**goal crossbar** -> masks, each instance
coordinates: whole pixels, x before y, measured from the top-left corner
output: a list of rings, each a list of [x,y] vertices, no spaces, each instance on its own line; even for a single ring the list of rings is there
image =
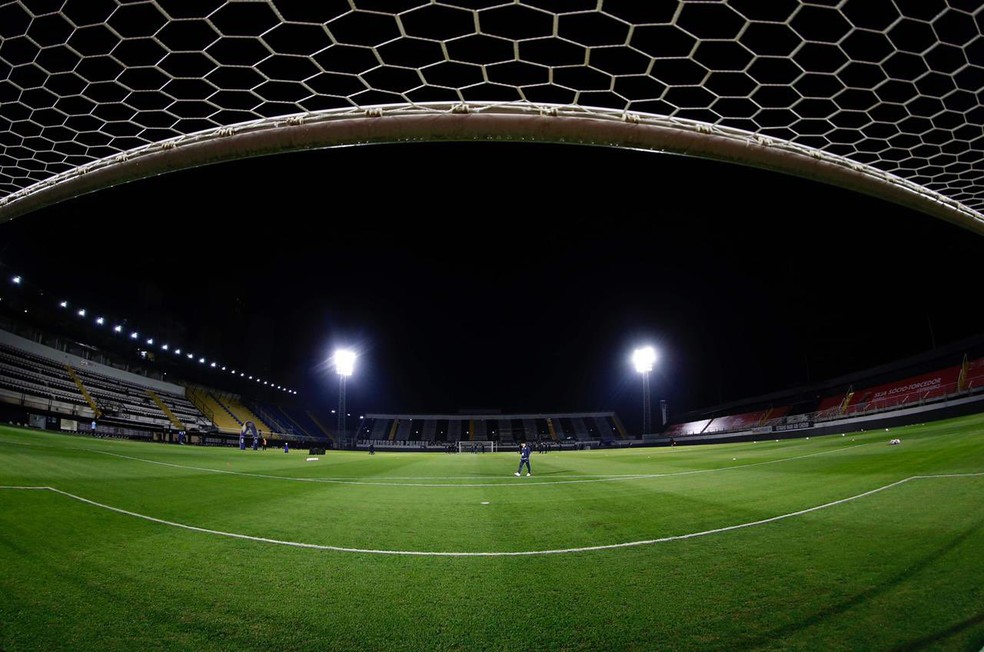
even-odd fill
[[[498,452],[498,442],[493,440],[460,440],[458,443],[458,453],[471,452],[477,453],[494,452]]]

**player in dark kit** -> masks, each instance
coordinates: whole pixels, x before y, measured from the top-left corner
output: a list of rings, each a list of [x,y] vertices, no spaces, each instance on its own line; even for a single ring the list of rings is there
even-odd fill
[[[528,443],[524,442],[520,450],[520,454],[521,456],[518,471],[513,475],[520,476],[522,470],[525,464],[527,471],[527,476],[531,476],[530,457],[531,448]]]

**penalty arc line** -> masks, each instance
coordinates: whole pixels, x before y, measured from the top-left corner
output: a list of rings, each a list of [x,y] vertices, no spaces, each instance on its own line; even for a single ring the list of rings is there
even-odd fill
[[[496,551],[478,552],[456,551],[424,551],[367,549],[288,541],[210,529],[170,521],[111,506],[51,487],[0,486],[0,490],[47,490],[90,505],[125,515],[164,525],[206,534],[283,546],[339,552],[380,555],[436,557],[493,557],[540,556],[600,551],[657,544],[703,537],[776,522],[854,501],[904,484],[913,480],[930,479],[973,478],[984,477],[983,473],[924,475],[913,476],[852,496],[804,509],[764,519],[692,533],[614,544],[568,548],[526,551]]]

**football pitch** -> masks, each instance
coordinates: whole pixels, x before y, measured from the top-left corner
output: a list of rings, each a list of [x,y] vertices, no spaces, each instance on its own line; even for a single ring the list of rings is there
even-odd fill
[[[245,450],[121,441],[0,427],[0,650],[455,650],[641,650],[980,650],[984,644],[984,414],[929,424],[841,435],[732,444],[532,453],[532,477],[515,477],[518,453],[474,454],[330,451],[311,460],[307,450]]]

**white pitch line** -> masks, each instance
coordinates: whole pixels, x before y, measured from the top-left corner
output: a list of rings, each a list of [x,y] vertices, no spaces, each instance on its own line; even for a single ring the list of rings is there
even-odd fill
[[[373,482],[335,478],[303,478],[233,471],[165,462],[93,449],[78,449],[99,454],[152,464],[182,469],[246,477],[302,482],[373,486],[402,487],[445,488],[533,487],[632,480],[661,478],[720,472],[786,462],[839,452],[846,449],[840,448],[792,457],[720,467],[721,468],[650,474],[635,474],[611,476],[592,476],[585,478],[566,480],[542,480],[538,478],[535,482],[523,481],[512,481],[512,477],[504,478],[502,482],[490,483],[436,483],[383,481]],[[871,445],[871,442],[852,445],[846,448],[852,448]]]
[[[912,476],[856,495],[800,510],[760,520],[697,532],[645,540],[595,546],[527,551],[499,551],[477,552],[388,550],[356,548],[288,541],[210,529],[170,521],[107,505],[51,487],[24,487],[0,486],[0,490],[7,489],[28,489],[47,490],[90,505],[125,515],[172,527],[208,534],[282,546],[340,552],[382,555],[439,557],[494,557],[539,556],[590,552],[658,544],[702,537],[771,523],[829,508],[869,496],[914,480],[927,479],[975,478],[984,477],[984,473],[967,473]]]

